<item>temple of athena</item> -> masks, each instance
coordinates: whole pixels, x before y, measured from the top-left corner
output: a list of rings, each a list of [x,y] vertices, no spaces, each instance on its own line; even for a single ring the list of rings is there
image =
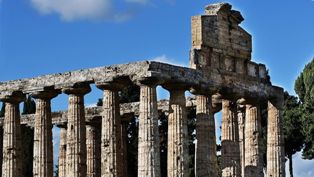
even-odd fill
[[[145,61],[79,70],[10,81],[0,82],[0,99],[5,105],[5,113],[0,122],[3,131],[0,135],[1,165],[0,174],[4,177],[22,177],[23,163],[21,136],[21,126],[26,125],[34,128],[33,155],[33,177],[53,177],[53,164],[58,164],[59,177],[128,177],[127,166],[126,128],[130,116],[138,116],[138,177],[160,177],[162,160],[160,154],[158,119],[160,112],[167,112],[168,124],[167,169],[167,177],[188,177],[188,144],[187,107],[196,107],[196,114],[195,177],[217,177],[220,172],[217,167],[216,138],[214,114],[222,110],[221,143],[221,157],[220,164],[223,177],[285,177],[282,125],[283,89],[272,84],[265,65],[251,61],[252,36],[239,25],[244,19],[239,11],[233,10],[231,4],[219,3],[206,6],[204,14],[192,17],[192,46],[190,52],[190,68],[183,67],[152,61]],[[140,86],[140,102],[119,104],[119,91],[131,83]],[[84,96],[90,92],[92,83],[104,92],[102,107],[84,108]],[[266,159],[261,156],[261,104],[267,105],[267,148]],[[68,111],[51,112],[51,100],[63,93],[68,96]],[[52,125],[57,125],[60,129],[59,163],[53,163]],[[36,114],[20,115],[20,104],[27,96],[34,98],[36,103]],[[160,86],[170,92],[169,101],[157,101],[156,86]],[[190,100],[185,97],[186,90],[195,95]]]

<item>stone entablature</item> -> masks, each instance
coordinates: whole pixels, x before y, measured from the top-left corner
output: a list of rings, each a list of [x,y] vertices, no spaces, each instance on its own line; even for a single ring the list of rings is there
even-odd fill
[[[111,82],[122,82],[126,84],[129,82],[138,82],[139,79],[146,78],[157,79],[162,86],[172,84],[179,84],[184,85],[185,88],[192,91],[218,93],[226,97],[253,98],[267,99],[275,96],[278,91],[278,88],[263,80],[246,75],[241,75],[237,73],[218,69],[207,72],[195,69],[176,66],[163,63],[148,61],[140,62],[102,67],[75,71],[41,76],[33,78],[10,81],[0,83],[0,98],[4,98],[14,92],[23,92],[24,94],[28,94],[39,91],[50,90],[59,90],[82,83],[86,83],[90,84],[94,83]]]

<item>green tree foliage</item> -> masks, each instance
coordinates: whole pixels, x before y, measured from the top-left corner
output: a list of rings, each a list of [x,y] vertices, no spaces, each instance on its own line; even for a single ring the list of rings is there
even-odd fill
[[[302,108],[302,119],[303,125],[302,129],[305,136],[305,140],[303,152],[303,158],[308,159],[314,159],[314,59],[312,59],[312,61],[308,64],[305,67],[301,73],[298,77],[295,83],[295,90],[299,97],[301,102]]]
[[[300,104],[297,97],[289,95],[286,91],[284,97],[284,101],[283,122],[284,139],[285,143],[285,153],[289,160],[289,165],[290,177],[294,177],[293,176],[292,155],[299,151],[301,151],[303,147],[304,141],[304,137],[302,129],[303,125],[302,120],[302,113],[301,109]]]

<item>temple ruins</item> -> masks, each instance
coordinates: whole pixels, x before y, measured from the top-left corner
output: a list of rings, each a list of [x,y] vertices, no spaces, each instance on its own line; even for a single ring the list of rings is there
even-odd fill
[[[10,81],[0,82],[0,99],[5,105],[5,115],[0,121],[3,132],[0,137],[0,149],[2,153],[0,159],[2,177],[22,177],[22,160],[21,125],[26,125],[34,128],[33,177],[53,177],[53,165],[52,126],[57,125],[60,129],[59,168],[59,177],[127,177],[126,160],[126,127],[131,116],[139,116],[138,151],[138,177],[161,177],[161,161],[160,154],[158,119],[160,113],[167,112],[168,122],[167,169],[167,177],[188,177],[187,111],[188,107],[196,107],[195,177],[217,177],[219,173],[217,166],[215,120],[214,116],[216,112],[222,111],[221,141],[221,173],[223,177],[285,177],[285,166],[282,128],[283,88],[272,85],[268,71],[264,64],[255,63],[251,60],[252,44],[252,39],[249,33],[238,25],[244,20],[239,11],[233,10],[231,5],[226,3],[208,4],[203,15],[192,17],[192,47],[190,51],[190,68],[183,67],[152,61],[142,61],[133,63],[93,68]],[[140,86],[140,102],[119,104],[119,91],[131,83]],[[102,107],[84,108],[84,96],[90,92],[92,83],[104,92]],[[267,104],[267,153],[265,162],[261,154],[261,113],[260,104]],[[51,100],[62,93],[68,95],[68,111],[51,112]],[[36,114],[20,115],[19,105],[28,95],[35,99],[36,105]],[[170,92],[170,100],[157,101],[156,86],[160,86]],[[187,90],[195,96],[188,99],[184,96]],[[264,170],[263,163],[268,164]]]

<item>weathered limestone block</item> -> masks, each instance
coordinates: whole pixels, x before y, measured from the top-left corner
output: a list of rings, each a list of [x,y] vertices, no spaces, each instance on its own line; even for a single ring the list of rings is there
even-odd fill
[[[59,151],[58,168],[58,173],[59,177],[67,177],[66,174],[66,154],[67,140],[66,142],[67,136],[67,129],[65,125],[58,125],[58,126],[60,129],[60,140]]]
[[[121,167],[122,169],[121,154],[121,125],[119,101],[118,88],[115,84],[102,84],[96,86],[104,91],[103,104],[102,122],[101,143],[101,177],[121,177]]]
[[[197,141],[195,151],[195,167],[196,165],[195,174],[196,177],[201,177],[216,176],[218,175],[217,171],[217,167],[216,144],[215,123],[215,119],[212,111],[211,104],[212,106],[211,96],[198,95],[196,98],[197,102],[196,109],[196,137]]]
[[[245,126],[245,177],[262,177],[263,175],[262,162],[260,150],[260,138],[261,124],[260,109],[258,104],[250,105],[252,104],[248,104],[246,105]]]
[[[237,115],[237,111],[235,102],[230,101],[226,100],[222,100],[222,125],[221,140],[222,148],[221,152],[222,164],[222,177],[240,177],[241,175],[240,153],[239,138],[238,120]]]
[[[170,90],[169,112],[168,121],[168,144],[167,163],[167,167],[168,177],[188,177],[188,138],[187,121],[187,117],[185,103],[185,99],[184,90],[178,90],[180,89],[178,86],[177,90],[173,89]]]
[[[19,107],[19,103],[26,97],[22,93],[16,92],[11,95],[0,98],[5,104],[5,114],[3,130],[3,148],[2,177],[17,177],[22,176],[22,169],[21,138],[20,115]]]
[[[84,100],[84,95],[90,92],[90,86],[86,84],[78,84],[73,87],[69,88],[63,89],[63,92],[69,95],[68,117],[67,132],[67,137],[66,160],[66,177],[86,177],[86,128],[85,123]]]
[[[160,177],[161,174],[160,169],[160,152],[159,139],[158,120],[157,99],[156,90],[156,86],[153,82],[148,84],[140,84],[140,100],[139,125],[138,148],[138,177]]]
[[[276,99],[278,100],[272,100],[268,102],[268,117],[267,138],[267,177],[285,177],[285,160],[284,143],[284,139],[282,127],[282,115],[283,101],[283,97],[280,97]]]
[[[32,97],[36,99],[36,112],[35,116],[34,137],[33,162],[33,177],[53,177],[53,157],[52,134],[52,129],[51,106],[51,99],[57,96],[58,92],[38,92],[32,94]]]
[[[245,124],[245,106],[239,105],[238,106],[237,113],[238,118],[239,136],[239,142],[240,158],[241,172],[241,176],[244,177],[245,157]]]
[[[86,126],[86,136],[87,162],[86,161],[87,167],[87,177],[100,177],[101,175],[101,170],[100,165],[101,167],[100,155],[101,157],[100,148],[100,133],[97,127],[91,123],[87,123]]]

